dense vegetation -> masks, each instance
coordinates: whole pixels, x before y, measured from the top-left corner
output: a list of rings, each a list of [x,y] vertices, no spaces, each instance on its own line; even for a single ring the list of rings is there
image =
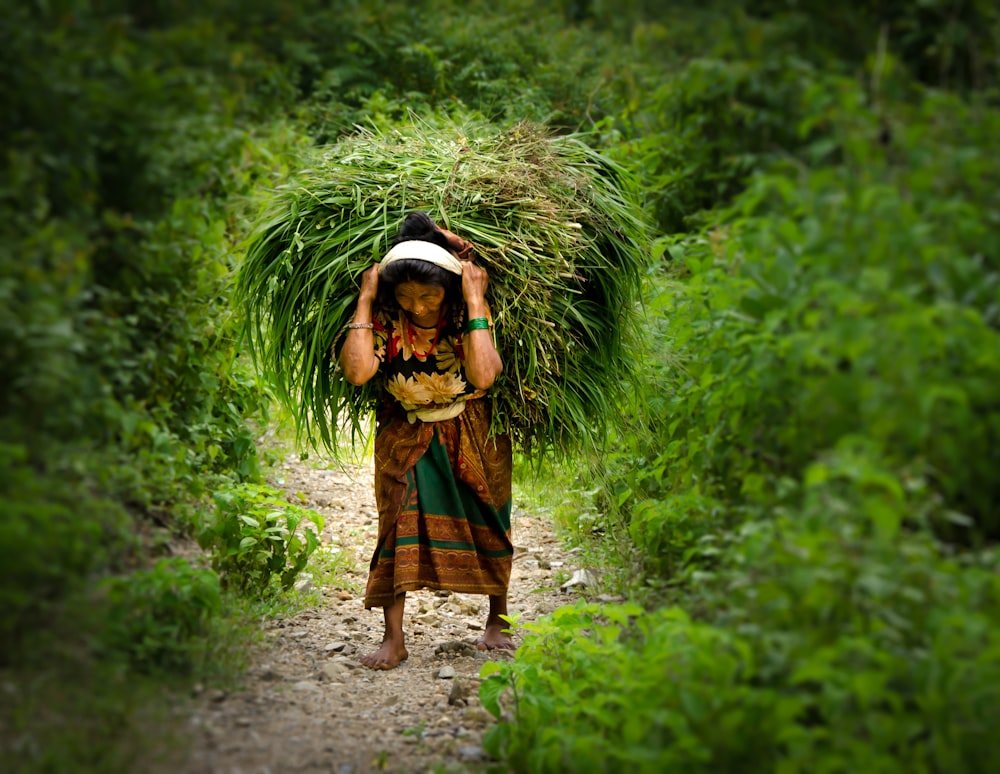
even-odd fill
[[[869,1],[847,4],[784,0],[701,3],[494,0],[468,3],[65,0],[5,4],[0,44],[0,374],[0,547],[1,766],[15,770],[120,770],[134,768],[148,747],[119,744],[152,719],[131,711],[162,685],[220,672],[243,599],[273,599],[291,584],[315,547],[301,526],[316,516],[287,504],[264,484],[255,438],[268,417],[268,390],[244,361],[230,302],[230,281],[259,201],[295,170],[309,147],[339,139],[359,124],[390,132],[415,115],[471,115],[502,128],[529,119],[560,133],[579,132],[638,177],[656,244],[646,275],[646,321],[635,357],[643,374],[604,455],[572,465],[595,502],[573,526],[612,562],[639,557],[617,577],[627,605],[579,604],[536,624],[516,658],[483,683],[483,701],[499,715],[491,749],[516,770],[699,770],[986,771],[1000,751],[991,723],[1000,702],[1000,482],[1000,92],[1000,12],[987,0]],[[167,555],[178,536],[199,536],[213,567]]]

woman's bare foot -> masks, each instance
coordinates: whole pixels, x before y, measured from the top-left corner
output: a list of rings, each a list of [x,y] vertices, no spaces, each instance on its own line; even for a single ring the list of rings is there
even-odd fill
[[[515,650],[517,646],[509,633],[503,630],[510,628],[508,624],[503,618],[507,613],[507,601],[506,594],[489,596],[489,610],[484,635],[477,641],[477,648],[482,651],[489,650]]]
[[[496,620],[488,619],[487,622],[484,635],[477,641],[477,648],[482,651],[485,650],[515,650],[517,646],[509,633],[503,630],[508,628],[508,624],[502,620]]]
[[[373,670],[388,670],[396,668],[400,663],[408,658],[408,652],[403,644],[388,639],[383,641],[379,649],[362,657],[359,663]]]
[[[375,651],[362,657],[359,663],[373,670],[390,670],[396,668],[400,663],[408,658],[408,653],[405,647],[405,639],[402,624],[405,602],[405,593],[397,596],[392,603],[384,607],[385,633],[381,646]]]

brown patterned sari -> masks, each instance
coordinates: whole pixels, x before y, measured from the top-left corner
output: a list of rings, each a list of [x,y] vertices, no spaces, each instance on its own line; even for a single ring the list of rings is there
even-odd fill
[[[381,413],[375,444],[376,497],[379,513],[379,537],[371,563],[364,607],[389,606],[400,593],[421,588],[446,589],[457,592],[496,595],[507,593],[514,550],[510,538],[511,486],[511,444],[508,436],[489,436],[490,400],[466,389],[455,390],[457,399],[465,401],[465,409],[455,417],[439,421],[412,421],[399,398],[387,402],[387,409]],[[377,348],[389,377],[400,372],[393,368],[394,361],[405,361],[406,376],[415,384],[414,366],[433,376],[440,366],[435,356],[404,356],[403,347],[393,346],[394,328],[383,319],[377,323]],[[456,352],[459,357],[442,358],[442,371],[461,381],[461,336],[448,337],[447,353]]]

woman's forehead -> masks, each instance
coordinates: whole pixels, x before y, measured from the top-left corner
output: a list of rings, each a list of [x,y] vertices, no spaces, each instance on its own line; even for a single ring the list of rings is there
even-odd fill
[[[408,281],[397,284],[395,290],[396,294],[409,296],[424,295],[428,294],[432,295],[444,292],[445,289],[435,284],[430,284],[411,281]]]

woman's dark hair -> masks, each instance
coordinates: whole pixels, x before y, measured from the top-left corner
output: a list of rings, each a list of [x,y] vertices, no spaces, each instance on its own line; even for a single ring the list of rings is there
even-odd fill
[[[450,251],[449,244],[446,237],[437,227],[431,218],[424,211],[413,211],[408,214],[401,225],[393,242],[393,246],[404,241],[418,240],[431,242]]]
[[[413,282],[440,287],[445,290],[445,299],[453,313],[460,309],[462,301],[461,276],[426,261],[411,259],[401,259],[386,266],[379,278],[379,289],[380,301],[384,308],[390,309],[397,308],[394,293],[395,286],[405,282]],[[424,211],[413,211],[407,215],[393,242],[393,246],[401,242],[416,240],[430,242],[450,251],[447,239],[437,228],[433,221]]]

